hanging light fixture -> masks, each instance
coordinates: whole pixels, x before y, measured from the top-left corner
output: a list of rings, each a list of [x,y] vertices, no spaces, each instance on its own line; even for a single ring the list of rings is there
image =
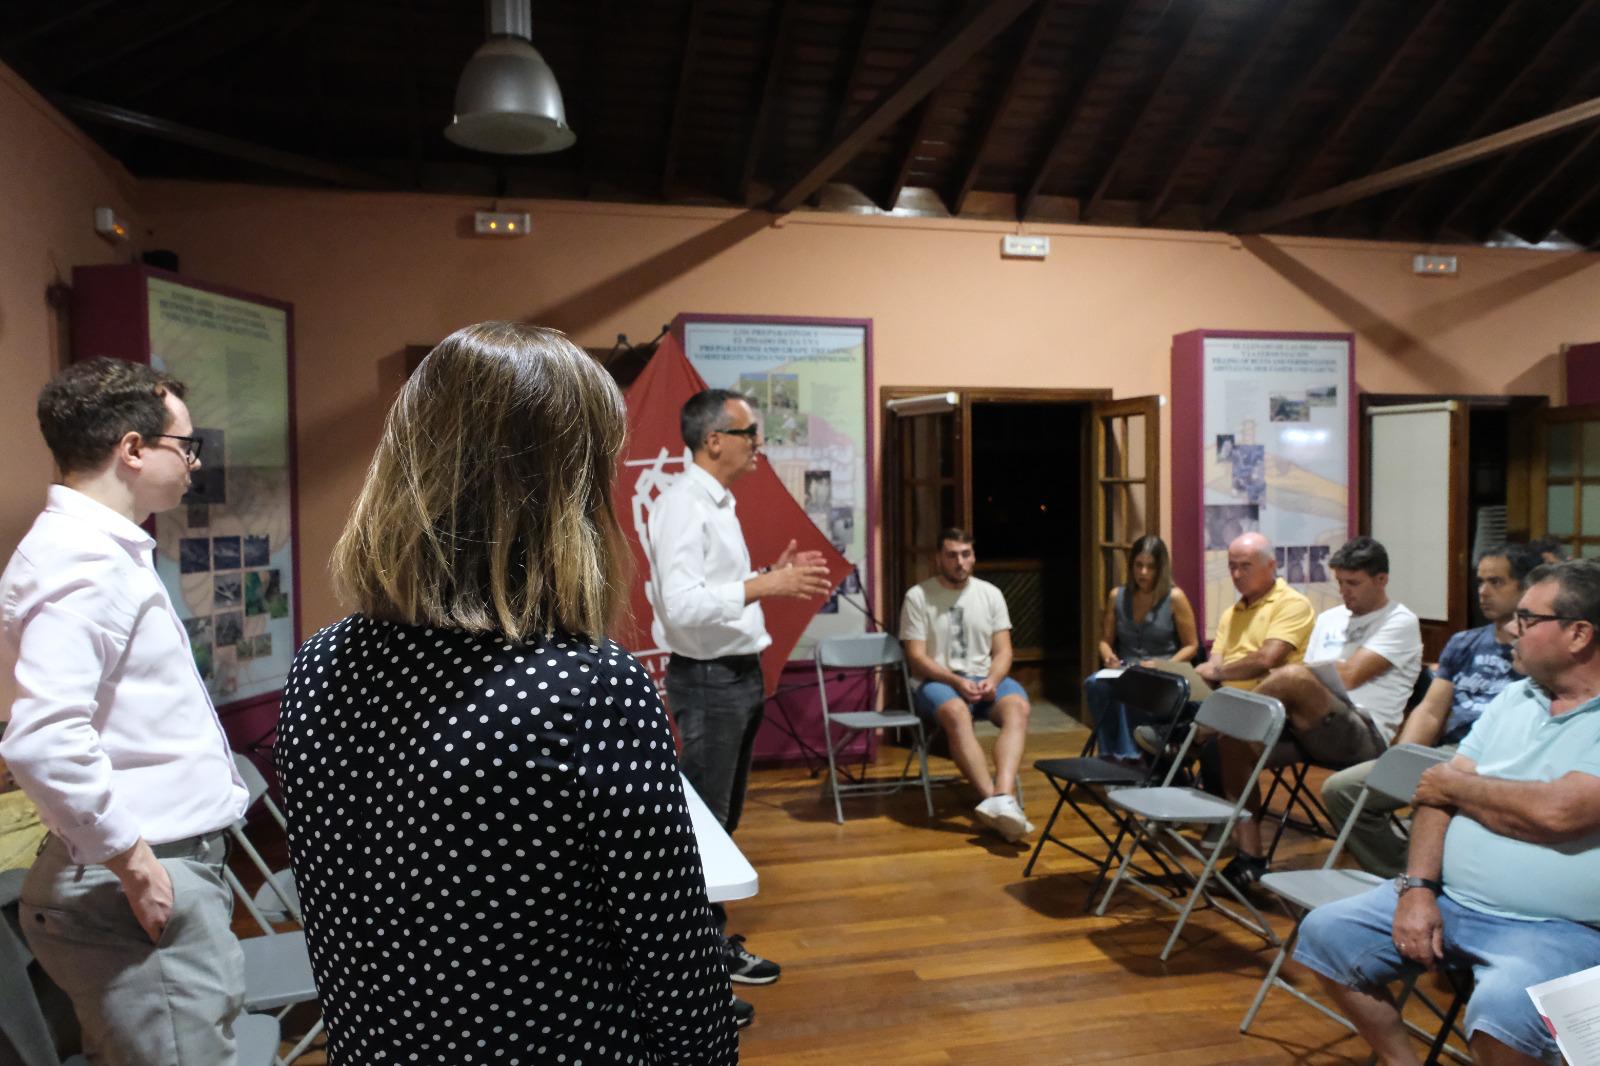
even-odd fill
[[[573,145],[576,136],[567,124],[560,89],[548,65],[531,43],[530,0],[486,0],[489,38],[474,54],[464,69],[457,88],[452,123],[443,131],[449,140],[464,147],[497,154],[520,155],[552,153]]]

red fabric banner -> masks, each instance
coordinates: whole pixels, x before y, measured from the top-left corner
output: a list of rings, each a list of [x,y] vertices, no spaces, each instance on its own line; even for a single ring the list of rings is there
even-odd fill
[[[615,504],[633,554],[635,569],[631,592],[631,616],[616,627],[613,638],[636,655],[662,689],[668,651],[656,647],[650,633],[654,612],[644,590],[651,571],[643,542],[651,506],[658,495],[683,473],[690,459],[679,429],[679,413],[686,399],[707,387],[686,357],[678,340],[670,335],[663,340],[643,372],[625,392],[630,430],[615,490]],[[853,568],[807,515],[766,462],[732,485],[740,520],[754,566],[772,564],[792,538],[801,550],[822,552],[835,590]],[[767,693],[777,688],[779,675],[805,629],[825,600],[769,599],[761,603],[772,643],[761,658]]]

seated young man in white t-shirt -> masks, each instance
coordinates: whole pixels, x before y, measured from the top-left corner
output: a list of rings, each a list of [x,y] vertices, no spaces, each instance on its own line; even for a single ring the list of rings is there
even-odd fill
[[[912,699],[918,714],[930,725],[936,721],[945,731],[953,761],[983,797],[974,812],[976,819],[1013,842],[1033,829],[1013,795],[1030,713],[1030,703],[1022,686],[1007,675],[1012,661],[1011,622],[1003,594],[993,585],[971,575],[976,562],[972,537],[961,529],[944,529],[937,558],[938,574],[909,589],[903,602],[900,633],[909,668],[918,685]],[[995,769],[993,775],[972,729],[975,717],[990,720],[1002,730],[994,746]]]
[[[1303,662],[1274,669],[1255,691],[1282,701],[1288,718],[1286,732],[1308,756],[1323,766],[1345,767],[1379,757],[1397,733],[1421,668],[1422,646],[1419,621],[1412,610],[1387,597],[1389,562],[1385,548],[1373,538],[1362,536],[1345,543],[1327,562],[1337,581],[1343,604],[1320,613],[1308,641]],[[1222,873],[1240,887],[1254,882],[1266,871],[1258,816],[1237,823],[1234,838],[1239,852]],[[1224,738],[1220,744],[1224,792],[1231,798],[1237,796],[1258,754],[1251,746]],[[1254,816],[1260,813],[1260,785],[1248,807]]]

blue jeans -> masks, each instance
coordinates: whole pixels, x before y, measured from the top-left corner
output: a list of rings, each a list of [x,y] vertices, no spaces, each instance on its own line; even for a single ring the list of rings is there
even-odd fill
[[[1469,1037],[1480,1031],[1532,1058],[1554,1056],[1558,1051],[1526,992],[1526,987],[1600,964],[1600,931],[1566,920],[1527,921],[1503,918],[1467,908],[1443,894],[1438,901],[1443,924],[1444,964],[1473,970],[1474,990],[1466,1006],[1464,1030]],[[1393,883],[1383,883],[1366,893],[1314,909],[1302,924],[1294,959],[1321,975],[1349,987],[1371,990],[1418,971],[1416,964],[1402,960],[1391,936],[1397,897]]]
[[[1096,740],[1097,752],[1101,757],[1136,759],[1142,755],[1133,738],[1129,714],[1125,705],[1112,698],[1112,680],[1091,678],[1085,681],[1085,698]]]

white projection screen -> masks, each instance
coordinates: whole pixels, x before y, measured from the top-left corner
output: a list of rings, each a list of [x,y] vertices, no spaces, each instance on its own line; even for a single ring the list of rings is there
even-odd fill
[[[1422,620],[1448,620],[1450,482],[1450,432],[1456,401],[1368,408],[1368,427],[1370,446],[1370,525],[1372,536],[1385,546],[1390,558],[1389,596],[1409,606]]]

